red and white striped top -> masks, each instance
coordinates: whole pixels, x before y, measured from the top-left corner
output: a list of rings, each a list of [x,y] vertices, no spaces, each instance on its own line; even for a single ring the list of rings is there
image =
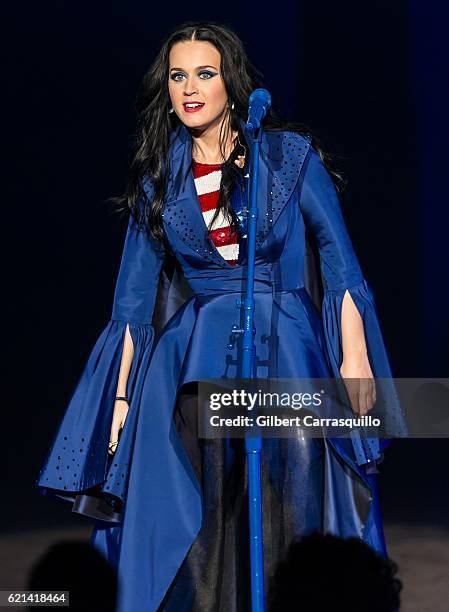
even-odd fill
[[[221,168],[222,164],[205,164],[192,160],[192,168],[195,185],[198,198],[203,217],[207,227],[217,207],[222,173]],[[229,264],[233,265],[237,264],[239,250],[238,235],[236,231],[232,231],[229,223],[220,211],[209,233],[211,238],[219,253]]]

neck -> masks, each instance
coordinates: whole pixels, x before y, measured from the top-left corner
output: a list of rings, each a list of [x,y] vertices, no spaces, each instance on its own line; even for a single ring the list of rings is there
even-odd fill
[[[218,164],[223,162],[228,158],[235,146],[234,140],[238,134],[237,130],[231,134],[229,128],[225,131],[227,135],[225,145],[225,156],[223,159],[220,149],[219,137],[221,124],[216,124],[203,130],[191,129],[189,130],[192,137],[192,158],[198,162],[208,164]]]

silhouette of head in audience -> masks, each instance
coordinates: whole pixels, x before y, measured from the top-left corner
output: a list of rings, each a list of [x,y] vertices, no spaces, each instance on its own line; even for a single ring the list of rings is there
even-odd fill
[[[269,585],[268,606],[269,612],[317,612],[333,610],[343,610],[347,612],[398,612],[400,604],[401,581],[395,577],[398,567],[395,562],[378,554],[358,538],[340,538],[333,535],[314,532],[301,538],[294,538],[291,543],[283,560],[279,562]]]
[[[49,547],[47,551],[34,563],[29,572],[26,590],[65,591],[69,591],[69,610],[94,610],[100,612],[114,612],[116,606],[117,592],[117,579],[115,570],[97,550],[89,543],[73,540],[63,540]],[[31,606],[28,610],[35,610],[35,606]]]

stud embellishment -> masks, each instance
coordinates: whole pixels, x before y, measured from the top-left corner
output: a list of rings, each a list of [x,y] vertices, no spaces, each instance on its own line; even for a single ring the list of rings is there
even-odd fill
[[[266,210],[258,215],[256,239],[256,250],[261,247],[290,198],[295,187],[310,145],[310,140],[294,132],[287,132],[277,135],[276,146],[277,150],[282,152],[282,164],[276,176],[272,176],[272,181],[268,188],[266,206]],[[220,256],[208,239],[207,232],[201,233],[197,232],[182,207],[182,199],[169,201],[174,196],[170,186],[167,191],[168,194],[163,212],[163,221],[167,228],[171,228],[183,243],[209,261],[223,265],[227,265]],[[241,161],[244,167],[244,156],[239,155],[235,162],[238,166]]]
[[[260,248],[290,198],[291,194],[294,189],[310,145],[310,142],[299,134],[292,132],[284,133],[283,139],[279,142],[280,146],[276,147],[277,151],[282,150],[283,155],[282,166],[289,165],[289,171],[282,169],[282,181],[279,176],[273,176],[271,187],[267,195],[266,213],[261,217],[261,227],[256,236],[256,248]],[[279,141],[282,135],[278,135]]]

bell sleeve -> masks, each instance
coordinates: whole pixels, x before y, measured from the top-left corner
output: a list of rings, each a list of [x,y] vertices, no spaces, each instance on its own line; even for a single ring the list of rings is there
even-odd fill
[[[310,231],[316,242],[318,249],[324,292],[321,310],[325,343],[328,359],[332,373],[335,378],[341,378],[340,370],[343,359],[341,314],[344,295],[349,292],[362,319],[369,362],[375,379],[391,379],[382,381],[382,393],[378,393],[375,408],[380,410],[384,431],[404,436],[405,428],[403,414],[392,379],[392,374],[388,356],[380,325],[379,316],[372,289],[362,272],[345,224],[340,204],[333,181],[316,151],[310,147],[304,166],[300,184],[299,203],[305,225]],[[377,471],[377,464],[383,460],[383,450],[391,441],[391,437],[368,437],[362,428],[351,432],[351,436],[357,463],[364,466],[368,473]]]
[[[113,501],[109,493],[117,499],[124,499],[128,464],[133,441],[132,423],[135,419],[134,411],[140,385],[153,348],[154,332],[152,321],[160,275],[165,256],[165,246],[148,237],[144,228],[139,230],[134,217],[130,214],[113,300],[111,317],[95,342],[70,400],[37,481],[40,492],[76,502],[76,511],[107,520],[120,519],[120,513],[114,511],[114,504],[106,504],[105,500]],[[128,326],[134,347],[134,354],[127,382],[127,396],[129,400],[129,409],[115,455],[109,455],[108,447],[125,334]],[[114,471],[111,456],[115,462],[120,448],[121,477],[113,477]]]

